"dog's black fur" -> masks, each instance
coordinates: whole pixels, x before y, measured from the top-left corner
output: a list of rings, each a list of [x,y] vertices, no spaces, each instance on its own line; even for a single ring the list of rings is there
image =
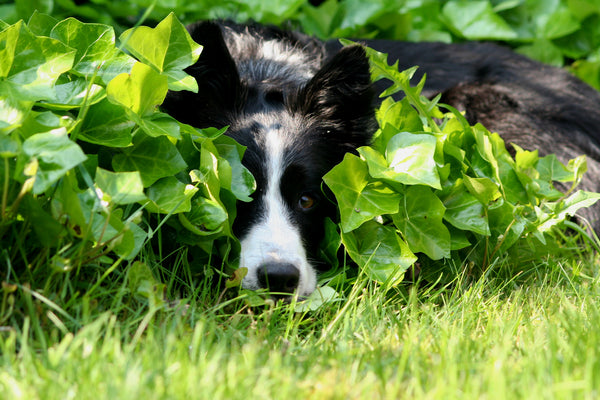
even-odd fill
[[[199,93],[171,92],[163,105],[164,109],[181,121],[200,128],[230,126],[227,133],[247,148],[243,162],[256,178],[257,188],[251,203],[240,203],[234,228],[242,243],[242,265],[249,268],[250,276],[244,279],[244,285],[252,289],[268,286],[272,289],[308,295],[315,287],[316,250],[323,234],[323,218],[335,215],[335,209],[321,192],[321,177],[343,158],[344,154],[368,143],[375,129],[374,114],[380,87],[371,85],[367,56],[360,46],[342,47],[337,40],[323,42],[303,34],[255,24],[241,25],[228,22],[202,22],[189,27],[193,39],[205,47],[198,62],[186,71],[198,80]],[[389,55],[389,62],[399,61],[400,69],[419,65],[415,81],[427,72],[424,94],[430,96],[442,93],[442,101],[466,112],[466,117],[471,123],[480,122],[506,140],[529,150],[539,149],[541,154],[556,153],[561,161],[583,154],[588,155],[588,172],[582,183],[582,189],[600,191],[600,94],[563,70],[538,63],[497,45],[482,43],[453,44],[429,43],[408,43],[367,39],[364,44]],[[596,207],[583,213],[599,232],[600,228],[600,209]],[[269,223],[290,224],[280,232],[269,232]],[[272,201],[279,201],[283,204],[273,212]]]

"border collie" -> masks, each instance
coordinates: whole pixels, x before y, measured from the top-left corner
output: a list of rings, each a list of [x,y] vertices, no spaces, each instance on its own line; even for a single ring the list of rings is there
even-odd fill
[[[345,153],[367,144],[376,128],[374,118],[378,88],[371,84],[368,58],[360,45],[342,47],[337,40],[324,42],[300,33],[254,24],[248,25],[208,21],[189,26],[192,38],[204,47],[198,62],[186,71],[198,80],[199,92],[171,92],[163,106],[168,112],[181,121],[199,128],[229,126],[227,134],[246,147],[243,163],[255,177],[257,185],[252,202],[239,204],[233,230],[241,242],[240,266],[249,270],[241,285],[249,289],[269,288],[273,292],[294,293],[305,297],[316,289],[317,271],[321,266],[316,256],[323,233],[323,218],[336,216],[335,206],[322,190],[322,176],[343,159]],[[369,40],[362,43],[388,54],[391,62],[398,60],[401,69],[418,64],[420,73],[428,73],[424,94],[432,96],[442,92],[442,101],[466,112],[466,117],[471,123],[480,122],[502,135],[505,140],[530,150],[539,149],[541,153],[556,153],[562,161],[583,154],[588,154],[588,170],[582,186],[587,190],[600,191],[600,94],[562,70],[540,64],[494,44],[472,43],[457,45]],[[600,212],[597,207],[588,211],[585,217],[598,221]]]

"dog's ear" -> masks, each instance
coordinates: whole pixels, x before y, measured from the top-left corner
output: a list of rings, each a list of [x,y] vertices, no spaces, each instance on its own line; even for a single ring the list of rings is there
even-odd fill
[[[228,122],[217,120],[229,111],[233,111],[241,96],[242,86],[237,68],[224,40],[220,26],[216,22],[204,21],[188,27],[192,39],[203,46],[201,54],[197,62],[184,70],[196,79],[199,87],[198,93],[186,91],[175,92],[170,91],[162,106],[163,109],[182,122],[199,127],[217,126]]]
[[[353,141],[352,146],[356,147],[367,144],[373,132],[374,116],[374,94],[372,86],[369,63],[365,50],[361,46],[356,45],[343,48],[322,67],[299,93],[295,107],[307,116],[317,118],[338,127],[344,131],[344,141]]]

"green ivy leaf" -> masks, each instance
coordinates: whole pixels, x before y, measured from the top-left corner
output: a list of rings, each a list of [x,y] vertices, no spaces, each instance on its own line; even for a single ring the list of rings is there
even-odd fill
[[[409,87],[409,83],[417,69],[416,66],[402,72],[398,71],[398,61],[390,66],[388,63],[388,55],[374,50],[370,48],[366,48],[367,54],[369,55],[370,65],[371,79],[376,82],[382,79],[386,79],[391,81],[392,85],[379,95],[382,97],[390,96],[404,89]],[[349,42],[341,41],[345,43]]]
[[[539,159],[536,166],[536,169],[539,173],[539,178],[548,181],[570,182],[575,179],[573,171],[571,171],[563,164],[558,160],[555,154],[551,154],[546,156]]]
[[[517,48],[516,52],[538,61],[560,67],[564,65],[563,59],[564,59],[562,51],[554,45],[552,41],[548,39],[538,39],[530,44],[524,45]]]
[[[115,77],[108,85],[106,89],[109,100],[115,104],[119,104],[132,112],[134,116],[142,117],[152,114],[164,100],[168,91],[167,79],[145,64],[137,62],[133,67],[130,74],[123,73]]]
[[[167,114],[156,112],[150,115],[140,118],[136,118],[140,126],[148,136],[157,137],[162,135],[171,137],[177,139],[181,139],[179,123],[173,118]]]
[[[364,268],[370,278],[379,282],[389,282],[395,285],[402,280],[404,273],[417,259],[408,246],[400,237],[394,229],[388,226],[382,225],[374,221],[368,221],[352,232],[342,232],[342,241],[349,255],[360,267]]]
[[[11,97],[13,102],[17,100],[22,101],[36,101],[54,97],[53,86],[61,74],[70,70],[74,62],[75,50],[68,47],[59,41],[51,38],[40,36],[35,36],[24,23],[21,21],[0,32],[0,41],[2,45],[0,49],[0,104],[4,102],[7,97]]]
[[[547,39],[556,39],[567,35],[576,31],[580,28],[580,24],[578,20],[566,6],[560,5],[551,13],[538,15],[534,16],[536,27],[536,36]]]
[[[304,300],[297,303],[294,309],[295,313],[302,313],[316,310],[325,304],[332,302],[339,298],[341,296],[334,289],[328,286],[323,286],[321,287],[317,287],[315,291]]]
[[[244,277],[246,276],[248,271],[246,267],[242,267],[235,270],[234,270],[231,276],[227,280],[225,283],[225,287],[228,288],[237,287],[241,287],[242,282]]]
[[[334,223],[329,217],[325,219],[324,237],[320,244],[320,258],[324,260],[329,265],[330,265],[334,271],[339,265],[340,259],[339,261],[338,253],[341,246],[341,233],[340,235],[338,224]]]
[[[52,208],[55,219],[59,216],[68,216],[66,223],[72,233],[81,238],[87,234],[86,230],[89,220],[86,219],[86,214],[89,218],[91,211],[84,211],[84,206],[89,204],[82,200],[92,192],[88,191],[82,193],[78,186],[77,180],[73,171],[69,171],[59,183],[52,202]]]
[[[194,42],[185,28],[177,19],[172,12],[154,28],[142,26],[125,31],[120,37],[123,46],[141,61],[153,67],[156,71],[169,77],[169,88],[173,90],[189,90],[194,92],[198,91],[197,83],[186,74],[183,70],[197,61],[201,52],[202,47]]]
[[[346,154],[343,161],[326,174],[323,179],[336,196],[342,219],[341,223],[342,231],[347,232],[357,228],[366,221],[383,214],[393,214],[398,212],[398,206],[401,196],[379,182],[369,183],[367,165],[363,160],[351,154]]]
[[[508,249],[520,239],[525,231],[527,221],[522,215],[524,211],[524,206],[516,206],[507,201],[502,197],[488,208],[488,217],[491,234],[489,243],[493,246],[500,244],[498,251],[502,252]]]
[[[544,232],[559,223],[565,220],[568,216],[572,216],[576,215],[577,211],[582,208],[589,207],[597,202],[600,198],[600,193],[593,193],[579,190],[574,193],[565,200],[554,203],[547,203],[544,209],[538,208],[536,210],[540,232]]]
[[[252,200],[250,196],[256,188],[256,183],[254,178],[247,168],[242,163],[242,158],[245,149],[231,138],[227,136],[221,136],[215,141],[215,145],[219,153],[223,160],[219,164],[220,169],[225,162],[231,170],[230,174],[231,178],[228,183],[222,182],[222,186],[231,191],[239,200],[247,202]]]
[[[92,226],[92,234],[95,240],[125,259],[132,259],[138,254],[148,237],[145,231],[133,222],[129,220],[122,220],[123,212],[121,208],[116,208],[109,215],[104,211],[94,211],[87,217]]]
[[[600,47],[600,33],[596,28],[600,22],[600,16],[598,4],[595,4],[595,10],[590,10],[592,15],[580,19],[581,26],[577,31],[570,34],[550,41],[556,46],[568,57],[577,60],[575,64],[582,62],[586,60],[580,60],[592,55],[588,60],[592,61],[594,51]],[[569,0],[571,3],[576,1],[581,4],[570,8],[571,13],[576,13],[586,8],[582,5],[583,1],[577,0]]]
[[[391,97],[387,97],[382,103],[376,114],[379,126],[382,127],[379,135],[376,136],[371,146],[375,148],[382,153],[385,153],[385,149],[390,139],[399,132],[422,132],[424,128],[418,113],[410,104],[406,98],[394,103]]]
[[[423,186],[409,186],[406,190],[399,214],[393,215],[393,220],[397,228],[401,231],[408,242],[412,251],[416,253],[421,252],[435,260],[450,257],[451,242],[449,232],[443,222],[443,218],[445,211],[445,207],[439,198],[434,194],[430,188]]]
[[[443,217],[447,221],[455,227],[462,230],[471,231],[484,236],[490,236],[490,231],[485,207],[477,198],[464,189],[465,187],[460,180],[453,188],[448,195],[442,198],[443,203],[446,210]]]
[[[59,128],[63,127],[69,130],[73,123],[71,119],[64,117],[62,117],[50,111],[36,112],[38,111],[31,111],[23,122],[21,127],[17,131],[23,138],[27,138],[39,133],[47,132]]]
[[[19,142],[8,135],[0,135],[0,158],[11,158],[15,157],[19,154],[20,146]]]
[[[442,15],[446,23],[458,34],[465,38],[472,40],[507,40],[516,38],[517,35],[504,19],[494,12],[492,5],[487,0],[479,1],[451,0],[446,3],[442,9]]]
[[[386,147],[385,158],[370,147],[362,147],[358,151],[365,159],[368,165],[370,175],[377,178],[408,185],[423,184],[437,189],[441,189],[440,180],[434,158],[437,140],[433,135],[402,132],[393,136],[389,141]]]
[[[50,33],[51,37],[57,39],[76,50],[75,61],[72,71],[85,77],[97,74],[106,84],[119,73],[130,71],[136,61],[123,53],[115,47],[115,33],[111,26],[95,23],[83,23],[74,18],[67,18],[56,25]]]
[[[82,123],[78,138],[87,142],[110,147],[125,147],[130,145],[132,141],[132,130],[136,123],[131,120],[123,107],[112,103],[105,99],[103,101],[90,107],[86,116]]]
[[[501,196],[498,186],[495,182],[490,179],[485,177],[481,178],[474,178],[464,174],[462,176],[464,184],[464,187],[468,190],[471,195],[475,196],[480,203],[486,205],[495,200]]]
[[[100,102],[105,96],[105,91],[103,87],[96,84],[91,84],[82,78],[55,85],[53,95],[49,97],[43,102],[39,103],[40,106],[54,110],[69,110],[87,105],[91,105]]]
[[[143,185],[139,171],[129,172],[111,172],[97,167],[95,176],[97,185],[102,191],[110,196],[110,201],[115,204],[127,204],[144,201],[146,198],[143,191]]]
[[[30,137],[23,142],[23,151],[28,160],[37,159],[38,166],[35,178],[33,189],[33,194],[40,194],[44,192],[53,184],[66,174],[70,170],[87,159],[87,158],[79,146],[68,138],[66,129],[60,128],[48,132],[36,134]]]
[[[57,245],[60,238],[64,235],[65,231],[64,227],[54,218],[43,209],[38,200],[29,194],[23,199],[22,205],[20,209],[20,213],[31,222],[31,226],[41,244],[48,247]]]
[[[169,214],[175,214],[183,212],[189,212],[191,209],[191,197],[199,190],[195,187],[181,182],[174,177],[171,176],[160,179],[147,189],[147,195],[151,202],[146,206],[149,211],[158,213]]]
[[[33,107],[34,103],[33,101],[23,101],[18,99],[10,94],[12,90],[10,87],[3,86],[0,80],[0,90],[7,90],[3,93],[0,93],[0,134],[5,134],[10,132],[19,127],[27,117],[28,114]]]
[[[33,33],[38,36],[49,36],[52,29],[59,21],[55,18],[47,14],[42,13],[35,10],[29,19],[27,25],[31,31]]]
[[[172,176],[178,173],[186,168],[186,164],[173,143],[169,139],[164,136],[153,138],[140,133],[134,137],[133,146],[125,148],[122,153],[114,156],[112,163],[114,170],[120,172],[135,171],[139,171],[141,176],[144,187],[148,187],[161,178]]]
[[[189,230],[198,235],[204,236],[222,232],[225,225],[228,220],[228,214],[226,209],[218,202],[212,199],[208,199],[201,196],[197,196],[192,201],[192,206],[191,210],[183,215],[185,218],[184,226]]]
[[[192,171],[192,182],[202,184],[205,197],[218,201],[221,188],[221,180],[219,176],[219,156],[218,151],[211,139],[201,139],[199,142],[201,146],[200,151],[200,169]]]

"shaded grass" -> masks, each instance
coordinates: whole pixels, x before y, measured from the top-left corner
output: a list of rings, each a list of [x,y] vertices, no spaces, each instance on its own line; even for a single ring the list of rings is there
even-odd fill
[[[521,268],[523,272],[508,280],[505,275],[510,266],[500,261],[476,280],[465,270],[450,285],[406,286],[386,290],[359,275],[356,282],[346,288],[345,298],[309,313],[295,313],[292,306],[279,303],[251,308],[243,301],[220,296],[220,291],[201,282],[191,290],[195,295],[169,304],[154,295],[159,291],[175,292],[177,285],[162,288],[159,282],[143,296],[131,284],[131,269],[118,269],[90,298],[84,293],[75,301],[67,301],[71,289],[64,289],[65,298],[43,299],[42,294],[28,296],[22,288],[24,309],[20,323],[17,318],[0,333],[0,392],[3,398],[45,399],[84,398],[208,399],[294,398],[596,398],[600,387],[600,323],[598,259],[582,253],[582,258],[540,260]],[[74,279],[64,278],[64,285],[75,285]],[[250,296],[242,291],[238,298]]]

